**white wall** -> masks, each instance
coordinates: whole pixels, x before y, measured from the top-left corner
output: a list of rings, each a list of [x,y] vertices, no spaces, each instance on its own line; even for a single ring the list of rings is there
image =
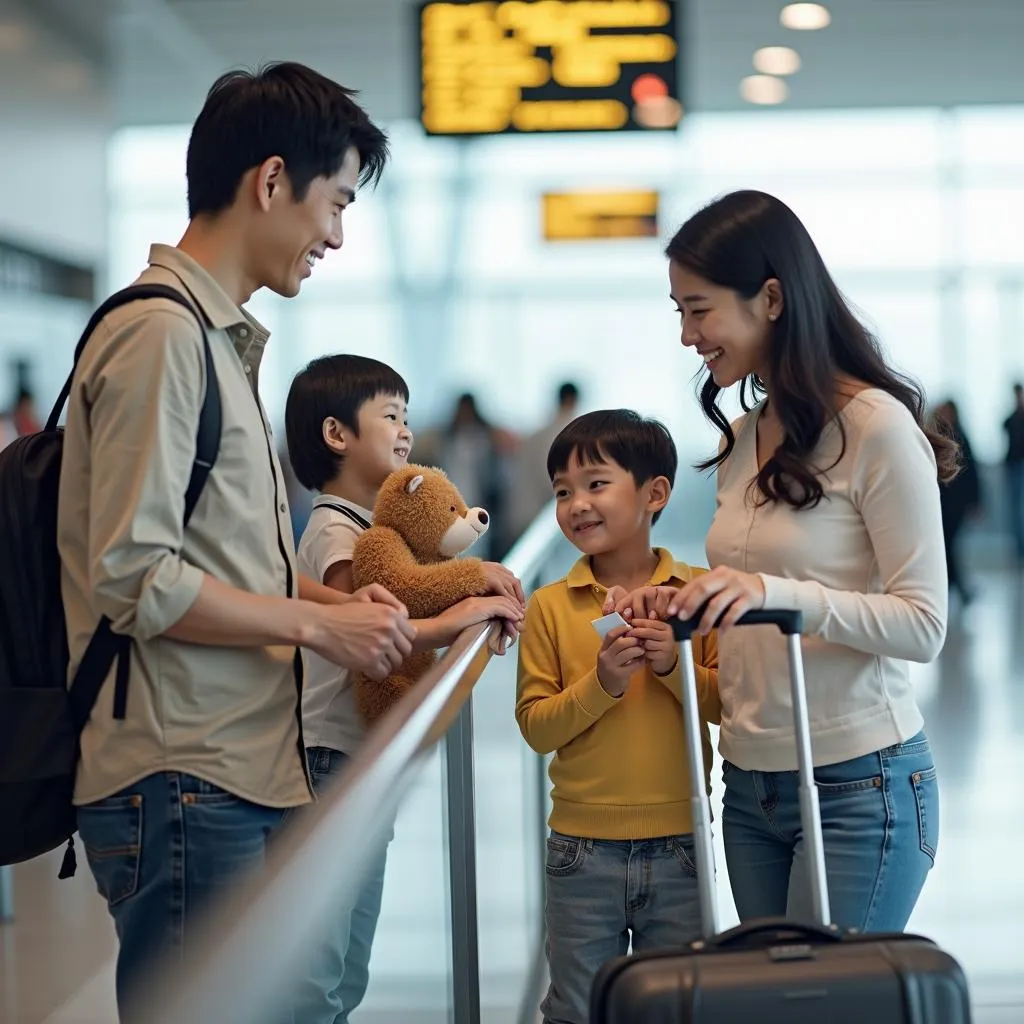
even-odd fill
[[[0,234],[83,260],[101,261],[105,252],[106,222],[106,146],[112,122],[108,92],[93,65],[8,0],[0,1]]]
[[[113,121],[106,86],[89,62],[8,0],[0,0],[0,237],[42,251],[54,257],[94,267],[100,292],[105,287],[107,243],[107,145]],[[71,361],[74,343],[88,314],[88,304],[52,298],[0,293],[0,412],[6,407],[13,384],[9,371],[12,358],[27,357],[33,362],[33,381],[42,407],[52,399]]]

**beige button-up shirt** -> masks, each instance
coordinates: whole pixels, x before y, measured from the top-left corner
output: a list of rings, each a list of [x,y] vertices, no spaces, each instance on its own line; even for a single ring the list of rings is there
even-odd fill
[[[155,244],[138,283],[163,283],[182,290],[204,317],[223,404],[220,451],[187,530],[183,529],[184,497],[192,468],[199,415],[206,388],[203,346],[197,322],[188,311],[167,300],[143,300],[108,314],[89,341],[76,372],[69,402],[59,497],[58,542],[63,569],[62,582],[72,676],[101,615],[111,618],[114,631],[133,637],[126,718],[113,718],[114,672],[108,677],[82,736],[75,800],[79,805],[104,798],[155,772],[178,771],[195,775],[247,800],[271,807],[290,807],[310,801],[298,713],[300,695],[293,647],[215,647],[175,642],[162,635],[192,607],[206,573],[256,595],[296,596],[298,580],[285,485],[266,416],[257,394],[258,369],[269,336],[196,262],[176,248]]]

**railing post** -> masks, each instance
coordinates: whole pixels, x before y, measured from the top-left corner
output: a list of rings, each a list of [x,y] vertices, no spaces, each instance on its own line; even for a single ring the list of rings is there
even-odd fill
[[[476,859],[475,796],[473,761],[473,733],[472,700],[471,696],[463,705],[456,721],[449,729],[445,738],[446,776],[446,809],[448,832],[449,876],[453,980],[451,1024],[481,1024]]]
[[[1,866],[0,871],[0,923],[12,922],[14,918],[14,903],[13,874],[11,866]]]

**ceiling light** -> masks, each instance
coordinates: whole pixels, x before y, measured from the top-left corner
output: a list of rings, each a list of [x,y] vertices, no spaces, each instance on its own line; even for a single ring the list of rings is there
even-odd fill
[[[746,77],[740,82],[740,94],[748,102],[760,105],[773,105],[782,103],[788,98],[789,88],[784,80],[772,76],[760,74]]]
[[[768,46],[756,51],[753,58],[753,66],[761,74],[783,76],[793,74],[801,68],[801,61],[798,53],[789,47],[779,46]]]
[[[783,8],[780,15],[780,23],[788,29],[807,31],[823,29],[831,23],[831,16],[827,8],[822,5],[814,3],[792,3]]]

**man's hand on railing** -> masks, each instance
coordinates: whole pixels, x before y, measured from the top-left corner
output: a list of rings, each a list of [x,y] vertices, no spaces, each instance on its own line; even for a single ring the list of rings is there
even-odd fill
[[[395,671],[411,651],[416,632],[403,606],[378,601],[374,598],[368,601],[363,594],[360,599],[350,601],[343,605],[316,605],[312,620],[308,625],[303,645],[326,659],[344,668],[365,673],[373,679],[382,679]]]
[[[358,589],[351,594],[351,600],[364,602],[390,605],[402,614],[407,616],[407,610],[404,604],[381,584],[372,583]]]

